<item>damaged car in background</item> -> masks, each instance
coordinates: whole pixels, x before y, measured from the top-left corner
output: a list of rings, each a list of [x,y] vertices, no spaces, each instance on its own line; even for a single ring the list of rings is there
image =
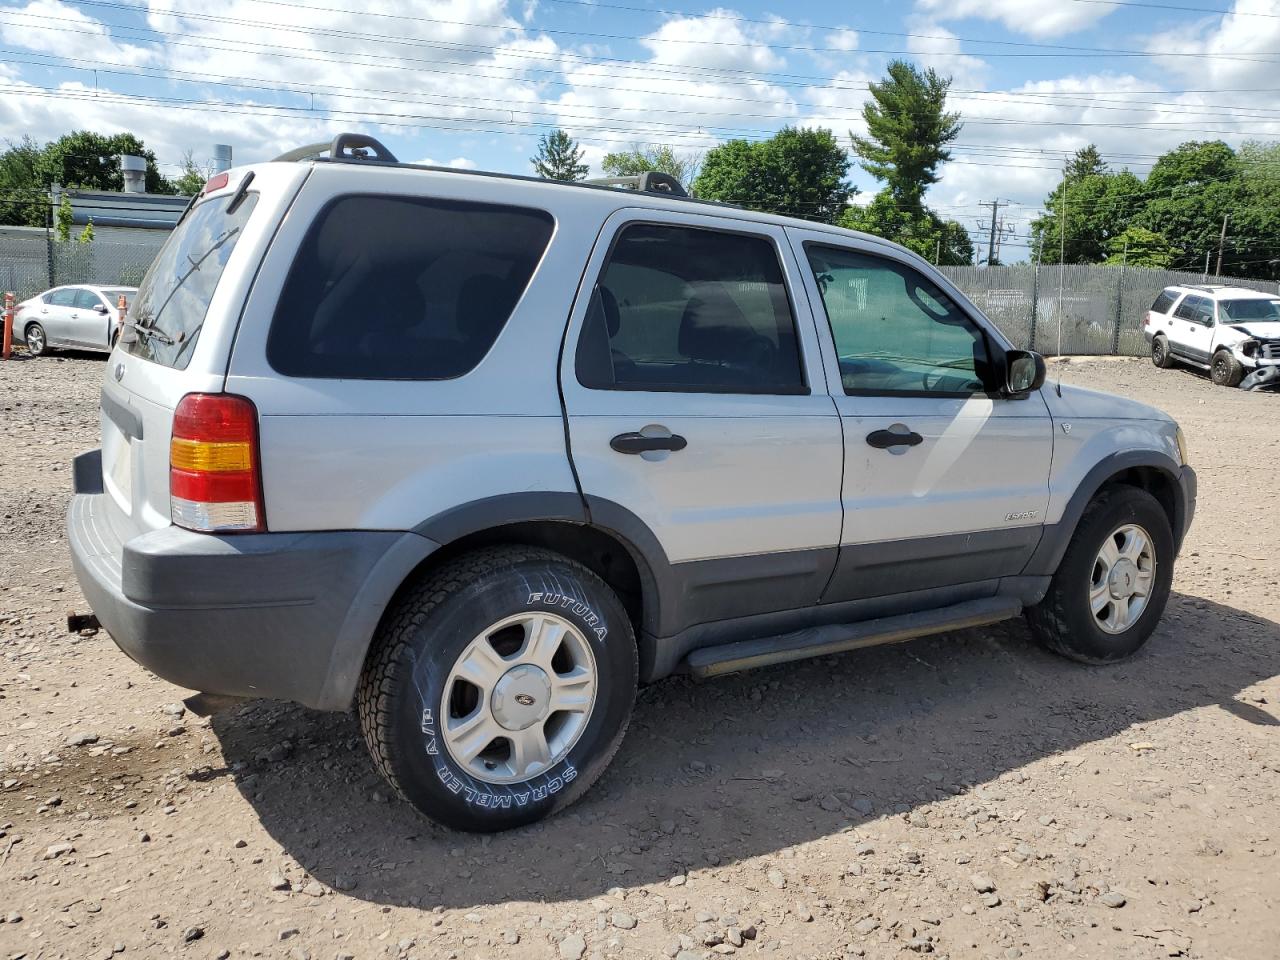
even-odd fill
[[[1162,291],[1146,314],[1143,327],[1144,336],[1151,345],[1152,362],[1158,367],[1165,368],[1181,363],[1208,370],[1215,384],[1249,390],[1280,387],[1280,295],[1240,287],[1205,285],[1171,286]]]

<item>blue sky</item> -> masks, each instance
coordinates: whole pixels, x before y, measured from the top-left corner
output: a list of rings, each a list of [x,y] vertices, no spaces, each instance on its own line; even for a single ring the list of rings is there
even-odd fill
[[[761,139],[786,123],[830,127],[847,143],[848,130],[859,130],[867,82],[881,77],[887,60],[900,55],[954,77],[952,104],[966,119],[953,159],[928,197],[934,207],[979,233],[986,200],[1008,201],[1006,261],[1025,255],[1018,245],[1068,153],[1091,141],[1114,163],[1144,175],[1156,155],[1187,139],[1280,139],[1280,0],[1173,0],[1119,5],[1089,0],[885,0],[840,5],[800,0],[715,5],[679,0],[233,0],[214,5],[188,0],[26,0],[0,4],[0,131],[10,141],[29,134],[42,142],[74,128],[134,131],[153,148],[167,173],[175,173],[186,152],[206,162],[215,143],[232,143],[237,162],[260,160],[342,130],[373,131],[403,159],[526,173],[538,134],[561,125],[581,140],[593,165],[608,151],[638,143],[665,143],[696,154],[731,136]],[[877,184],[855,167],[850,178],[869,198]]]

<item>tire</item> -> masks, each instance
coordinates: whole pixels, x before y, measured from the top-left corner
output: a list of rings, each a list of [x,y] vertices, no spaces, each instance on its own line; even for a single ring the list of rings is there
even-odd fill
[[[559,554],[537,548],[499,547],[480,550],[452,560],[408,591],[386,615],[365,665],[357,697],[357,715],[376,768],[396,792],[426,816],[450,828],[478,832],[497,831],[532,823],[572,804],[601,775],[620,745],[629,721],[638,682],[637,648],[630,619],[614,592],[592,572]],[[550,711],[553,682],[565,700],[586,709]],[[552,638],[539,655],[531,649],[534,637]],[[539,753],[537,730],[545,744],[542,764],[529,759]]]
[[[1025,613],[1033,634],[1043,646],[1065,657],[1084,663],[1101,664],[1122,660],[1139,651],[1154,630],[1167,604],[1173,575],[1174,547],[1170,522],[1159,502],[1148,492],[1125,484],[1105,487],[1086,508],[1043,600]],[[1150,548],[1148,557],[1129,567],[1113,563],[1114,581],[1109,580],[1102,553],[1109,539],[1119,558],[1137,547],[1123,531],[1135,530],[1144,535]],[[1147,589],[1139,608],[1137,592],[1131,599],[1115,599],[1111,584],[1122,596],[1130,583]],[[1144,565],[1148,565],[1148,577],[1142,577]],[[1095,595],[1103,606],[1094,607]]]
[[[33,322],[25,328],[24,337],[28,354],[33,357],[43,356],[49,352],[47,335],[43,327],[37,322]]]
[[[1244,368],[1234,356],[1227,350],[1219,350],[1213,357],[1211,365],[1211,378],[1214,384],[1226,387],[1237,387],[1244,377],[1245,373]]]
[[[1154,365],[1159,368],[1164,369],[1170,368],[1174,363],[1169,351],[1167,339],[1164,335],[1160,334],[1153,337],[1151,352],[1151,358]]]

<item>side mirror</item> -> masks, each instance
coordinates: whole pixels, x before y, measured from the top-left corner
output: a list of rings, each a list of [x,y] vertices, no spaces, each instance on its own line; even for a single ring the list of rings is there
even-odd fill
[[[1005,388],[1007,395],[1024,395],[1042,387],[1046,378],[1046,366],[1043,356],[1032,351],[1014,350],[1006,353],[1005,358],[1006,383]]]
[[[98,314],[105,315],[108,313],[108,309],[106,305],[101,303],[95,305],[94,309]]]

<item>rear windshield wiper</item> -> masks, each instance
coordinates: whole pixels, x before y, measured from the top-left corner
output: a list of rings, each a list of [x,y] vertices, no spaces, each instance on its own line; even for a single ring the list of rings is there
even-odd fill
[[[146,337],[157,340],[167,345],[172,345],[176,342],[173,338],[161,331],[151,326],[147,326],[131,321],[125,321],[123,326],[129,328]]]

